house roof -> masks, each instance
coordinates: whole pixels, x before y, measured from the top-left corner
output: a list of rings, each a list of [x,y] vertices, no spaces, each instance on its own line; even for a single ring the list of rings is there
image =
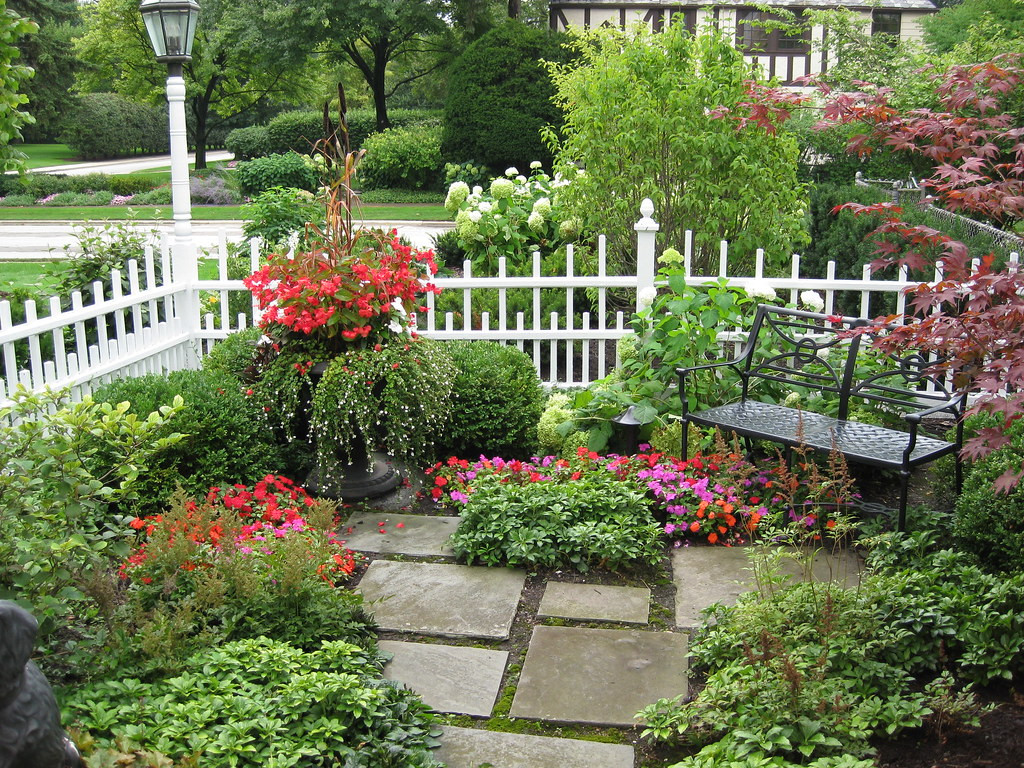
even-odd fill
[[[938,10],[932,0],[848,0],[844,2],[838,2],[826,0],[760,0],[755,4],[787,8],[810,8],[819,9],[838,8],[861,9],[910,10],[930,12]],[[662,6],[667,8],[726,7],[742,7],[751,3],[726,0],[550,0],[550,7],[579,8],[589,6],[605,6],[635,8],[648,8]]]

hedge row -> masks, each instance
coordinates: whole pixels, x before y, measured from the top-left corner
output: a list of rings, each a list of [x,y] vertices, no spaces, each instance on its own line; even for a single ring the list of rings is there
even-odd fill
[[[307,154],[311,152],[313,144],[323,137],[323,112],[312,110],[297,110],[279,114],[266,125],[235,129],[228,134],[225,140],[225,147],[235,154],[236,159],[249,159],[275,154],[284,154],[290,151]],[[347,115],[351,149],[361,148],[368,136],[376,131],[376,114],[370,109],[351,110]],[[416,125],[440,125],[440,113],[428,110],[397,109],[388,111],[393,128],[410,127]]]

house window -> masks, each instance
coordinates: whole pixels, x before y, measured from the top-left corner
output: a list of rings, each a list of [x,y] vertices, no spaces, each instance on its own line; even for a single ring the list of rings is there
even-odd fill
[[[901,32],[901,15],[900,11],[879,10],[872,11],[872,20],[871,35],[889,35],[899,39]]]
[[[791,22],[785,22],[779,16],[755,10],[741,9],[737,11],[737,44],[743,51],[751,53],[806,54],[810,49],[810,29],[793,30]],[[788,24],[783,29],[777,24]]]

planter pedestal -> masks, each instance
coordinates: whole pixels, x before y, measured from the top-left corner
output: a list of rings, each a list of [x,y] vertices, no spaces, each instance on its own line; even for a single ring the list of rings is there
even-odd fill
[[[344,501],[357,500],[381,496],[397,488],[401,481],[401,476],[385,454],[374,452],[345,466],[339,479],[320,480],[319,468],[315,467],[305,481],[305,487],[311,495]]]

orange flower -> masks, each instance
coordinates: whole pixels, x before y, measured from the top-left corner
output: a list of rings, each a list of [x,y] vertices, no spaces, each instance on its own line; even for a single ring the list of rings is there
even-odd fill
[[[708,542],[712,544],[716,543],[718,539],[718,535],[713,532],[709,534],[708,538]]]
[[[691,532],[695,532],[699,531],[700,527],[700,524],[695,521],[690,524],[689,529]]]

